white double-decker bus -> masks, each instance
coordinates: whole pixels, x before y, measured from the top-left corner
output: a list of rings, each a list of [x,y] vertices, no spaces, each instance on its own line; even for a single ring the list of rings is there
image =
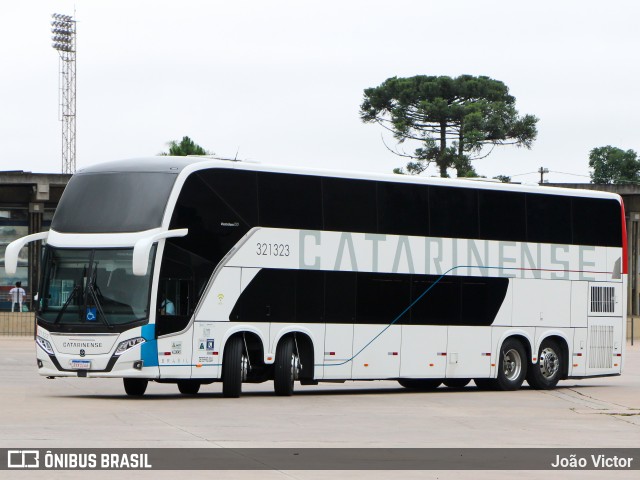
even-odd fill
[[[201,385],[221,381],[224,397],[239,397],[243,383],[273,380],[276,395],[292,395],[295,380],[304,385],[325,381],[395,379],[405,388],[427,390],[440,386],[464,387],[472,378],[480,388],[517,390],[525,380],[534,388],[552,388],[562,379],[621,374],[625,346],[626,238],[623,207],[620,196],[597,192],[459,180],[305,170],[195,157],[161,157],[100,164],[75,173],[64,192],[48,232],[28,236],[12,243],[6,250],[6,269],[15,268],[18,251],[29,241],[46,240],[36,319],[37,364],[41,376],[53,377],[123,378],[127,395],[143,395],[149,381],[175,383],[183,394],[197,394]]]

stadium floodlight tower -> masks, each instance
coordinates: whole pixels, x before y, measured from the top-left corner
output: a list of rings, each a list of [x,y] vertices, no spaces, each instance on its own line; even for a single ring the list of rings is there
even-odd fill
[[[62,173],[75,173],[76,167],[76,22],[71,15],[57,14],[52,14],[51,26],[53,47],[59,54],[59,118],[62,123]]]

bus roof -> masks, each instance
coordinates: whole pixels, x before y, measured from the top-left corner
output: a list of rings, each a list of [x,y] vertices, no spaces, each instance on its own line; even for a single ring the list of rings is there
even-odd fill
[[[186,175],[199,170],[214,168],[234,169],[252,171],[295,174],[402,183],[407,183],[465,188],[510,191],[528,193],[611,199],[622,200],[618,194],[592,190],[533,185],[513,184],[498,182],[469,181],[468,179],[456,179],[432,177],[376,173],[356,171],[347,171],[294,167],[281,165],[265,164],[233,160],[208,156],[160,156],[139,158],[102,163],[81,169],[76,174],[120,172],[130,172],[179,173],[184,171]]]

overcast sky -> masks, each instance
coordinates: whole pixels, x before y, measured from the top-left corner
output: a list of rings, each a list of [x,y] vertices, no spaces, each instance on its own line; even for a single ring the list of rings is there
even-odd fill
[[[640,151],[640,99],[640,1],[542,0],[531,2],[508,0],[343,0],[337,1],[201,0],[7,0],[0,3],[2,68],[0,79],[0,170],[61,172],[61,125],[58,119],[58,54],[50,45],[51,13],[75,14],[78,21],[77,86],[77,169],[104,161],[152,155],[167,150],[166,142],[188,135],[199,144],[221,156],[307,167],[387,172],[405,162],[384,148],[381,126],[361,123],[359,110],[364,88],[377,86],[391,76],[482,74],[503,81],[514,95],[519,113],[537,115],[539,135],[531,150],[503,147],[473,164],[480,175],[516,175],[547,167],[550,181],[588,181],[588,152],[595,147],[609,145]],[[533,182],[539,177],[535,174],[514,176],[513,180]]]

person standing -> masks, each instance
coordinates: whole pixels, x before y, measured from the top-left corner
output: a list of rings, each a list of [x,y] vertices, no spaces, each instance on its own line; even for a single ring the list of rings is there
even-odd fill
[[[12,305],[11,309],[12,313],[17,303],[18,306],[18,312],[22,312],[23,300],[26,294],[25,290],[21,286],[21,282],[19,281],[14,285],[16,286],[9,291]]]

